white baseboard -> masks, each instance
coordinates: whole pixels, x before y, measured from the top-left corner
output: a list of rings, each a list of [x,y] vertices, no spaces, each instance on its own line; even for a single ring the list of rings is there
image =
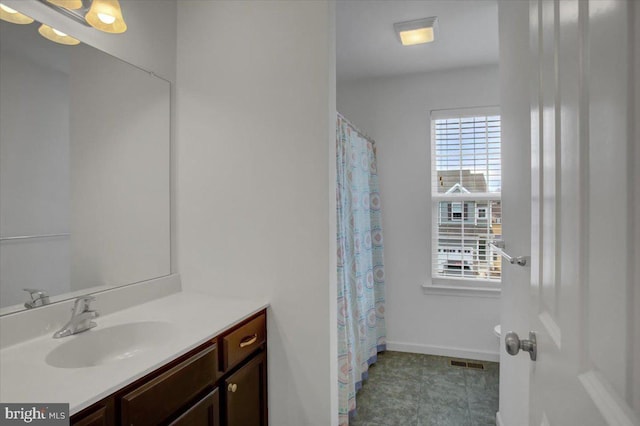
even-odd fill
[[[503,424],[500,412],[497,412],[496,415],[496,426],[504,426],[504,422]]]
[[[485,361],[499,362],[499,352],[495,352],[476,350],[463,349],[459,348],[419,344],[387,341],[387,350],[402,352],[418,353],[423,354],[443,356],[458,358],[462,358]]]

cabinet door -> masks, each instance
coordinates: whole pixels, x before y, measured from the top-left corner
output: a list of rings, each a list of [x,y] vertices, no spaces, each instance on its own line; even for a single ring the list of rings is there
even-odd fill
[[[219,393],[218,388],[216,388],[196,403],[170,424],[170,426],[220,426],[219,399]]]
[[[115,417],[114,398],[109,397],[85,409],[71,417],[70,425],[74,426],[113,426],[115,423]]]
[[[231,375],[224,381],[226,426],[267,426],[267,383],[266,360],[265,351],[258,354],[245,365]]]
[[[107,419],[107,410],[105,406],[99,406],[96,410],[89,414],[79,419],[72,419],[71,424],[74,426],[107,426],[109,423]]]

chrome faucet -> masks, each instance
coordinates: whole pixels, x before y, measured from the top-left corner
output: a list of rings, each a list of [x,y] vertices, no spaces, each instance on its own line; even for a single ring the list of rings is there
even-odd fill
[[[98,317],[98,312],[90,310],[90,302],[96,299],[92,296],[82,296],[75,300],[72,310],[72,316],[68,323],[53,335],[53,338],[59,338],[64,337],[85,331],[98,325],[91,319]]]
[[[30,309],[37,307],[42,306],[49,304],[49,296],[44,290],[28,288],[22,289],[30,294],[31,300],[24,304],[25,308]]]

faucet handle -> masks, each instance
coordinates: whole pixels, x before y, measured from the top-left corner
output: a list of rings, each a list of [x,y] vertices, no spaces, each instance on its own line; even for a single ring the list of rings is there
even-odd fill
[[[32,301],[40,298],[47,297],[48,297],[48,295],[45,290],[30,288],[24,288],[23,291],[25,291],[29,293],[32,300]]]
[[[22,289],[29,293],[31,299],[29,302],[25,303],[25,307],[32,308],[45,305],[49,303],[49,296],[46,291],[39,289],[27,288]]]
[[[72,312],[76,315],[90,310],[90,302],[95,300],[95,296],[86,295],[88,296],[83,296],[79,297],[75,300],[74,305],[72,309]]]

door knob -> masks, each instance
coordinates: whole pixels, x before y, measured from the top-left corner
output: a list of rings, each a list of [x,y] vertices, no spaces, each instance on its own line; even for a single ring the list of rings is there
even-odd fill
[[[511,331],[506,334],[505,339],[505,348],[507,353],[514,356],[521,350],[528,352],[532,361],[536,361],[537,357],[537,343],[536,336],[535,332],[529,331],[529,340],[521,340],[515,332]]]
[[[229,383],[228,386],[228,391],[234,393],[236,392],[237,388],[237,384],[233,383]]]

